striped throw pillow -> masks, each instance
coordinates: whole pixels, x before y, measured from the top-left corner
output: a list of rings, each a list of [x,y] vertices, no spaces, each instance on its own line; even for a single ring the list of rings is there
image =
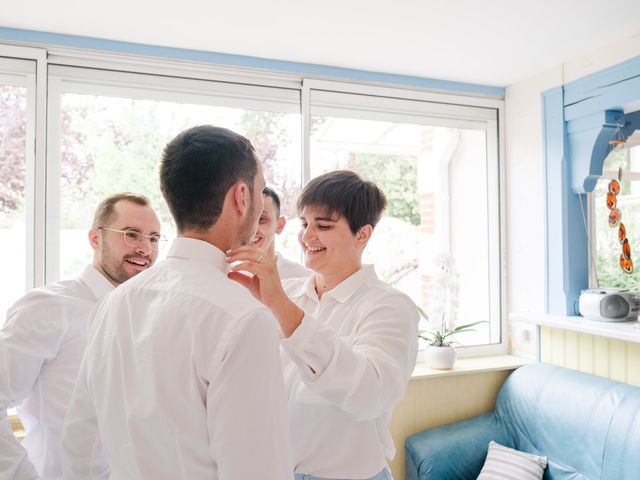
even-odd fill
[[[512,449],[491,441],[488,448],[488,453],[483,467],[477,480],[541,480],[547,465],[547,457],[543,457]]]

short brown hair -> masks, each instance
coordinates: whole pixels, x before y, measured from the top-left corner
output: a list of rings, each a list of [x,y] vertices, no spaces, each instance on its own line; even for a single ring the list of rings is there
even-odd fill
[[[124,200],[132,202],[142,206],[150,206],[150,201],[145,195],[129,192],[121,192],[109,196],[100,202],[94,213],[92,228],[96,228],[107,225],[112,221],[115,214],[115,205],[119,202]]]
[[[375,183],[362,179],[357,173],[347,170],[336,170],[314,178],[305,186],[297,201],[297,210],[299,215],[305,206],[312,205],[326,208],[328,214],[336,213],[347,220],[351,231],[355,235],[364,224],[375,227],[387,205],[387,201],[383,192]]]
[[[239,181],[246,182],[252,195],[254,179],[258,169],[258,160],[251,142],[243,136],[224,128],[205,125],[191,128],[182,132],[167,144],[164,150],[160,167],[160,178],[161,190],[172,214],[179,232],[190,230],[205,231],[215,224],[221,214],[225,197],[232,186]]]

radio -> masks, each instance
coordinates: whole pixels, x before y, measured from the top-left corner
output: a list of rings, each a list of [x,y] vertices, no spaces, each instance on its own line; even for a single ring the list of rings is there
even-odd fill
[[[609,288],[586,289],[581,292],[579,299],[579,311],[580,315],[590,320],[607,321],[625,321],[638,320],[638,316],[640,311],[640,296],[634,292],[627,289]]]

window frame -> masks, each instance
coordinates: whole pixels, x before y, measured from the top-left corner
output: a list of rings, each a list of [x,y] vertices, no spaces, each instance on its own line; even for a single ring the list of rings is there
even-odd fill
[[[43,285],[45,281],[44,261],[46,240],[45,231],[46,207],[45,199],[46,185],[45,173],[46,169],[46,120],[47,110],[46,106],[47,86],[47,57],[46,50],[41,48],[8,45],[0,43],[0,59],[34,62],[35,71],[26,73],[16,69],[17,74],[27,74],[27,133],[25,190],[26,260],[25,290]]]
[[[46,225],[48,241],[46,247],[46,283],[60,279],[60,198],[61,95],[69,93],[95,95],[140,100],[163,101],[213,106],[255,109],[271,109],[286,113],[298,113],[300,102],[299,89],[287,87],[275,87],[264,85],[247,84],[218,80],[179,77],[156,74],[147,74],[107,69],[106,65],[99,69],[91,67],[52,65],[49,70],[48,99],[49,120],[48,125],[47,164],[47,201],[49,213]]]
[[[460,95],[420,91],[362,84],[305,78],[302,85],[303,157],[303,186],[311,179],[311,157],[310,134],[312,110],[312,92],[317,91],[326,92],[347,93],[376,98],[417,101],[461,107],[475,107],[491,109],[497,111],[497,118],[491,126],[496,135],[487,135],[487,156],[495,158],[498,176],[488,175],[489,206],[492,200],[497,206],[489,215],[490,274],[492,286],[490,293],[492,297],[489,302],[491,319],[498,315],[499,322],[491,322],[491,328],[500,328],[500,343],[456,348],[459,358],[504,354],[508,352],[508,323],[506,289],[506,251],[505,196],[501,187],[505,184],[506,175],[503,161],[505,149],[504,142],[504,101],[490,98],[471,97]]]
[[[33,246],[29,269],[33,272],[29,286],[33,287],[57,279],[50,255],[51,248],[48,222],[56,216],[56,193],[52,190],[51,177],[55,171],[52,162],[55,152],[47,150],[53,142],[48,142],[48,135],[55,120],[54,89],[48,71],[49,67],[77,67],[147,76],[150,86],[156,75],[189,81],[214,81],[257,86],[299,90],[302,127],[302,184],[310,180],[310,90],[324,90],[405,100],[415,100],[462,106],[493,108],[497,111],[495,140],[487,136],[489,153],[497,158],[497,176],[489,178],[490,204],[495,205],[496,215],[491,215],[490,258],[497,258],[496,288],[492,288],[492,315],[500,316],[501,343],[459,349],[460,357],[500,354],[508,351],[506,259],[505,170],[504,100],[489,95],[456,93],[399,86],[384,86],[371,82],[314,78],[299,74],[275,72],[254,68],[216,65],[180,60],[147,57],[122,53],[96,52],[82,49],[51,46],[39,48],[0,44],[0,56],[15,56],[36,60],[36,123],[34,141],[35,152],[31,215],[29,223],[33,225]]]

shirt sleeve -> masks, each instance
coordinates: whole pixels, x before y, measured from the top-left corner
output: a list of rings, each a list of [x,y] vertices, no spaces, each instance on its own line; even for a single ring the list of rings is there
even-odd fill
[[[99,436],[97,417],[95,407],[88,387],[87,368],[87,359],[86,355],[82,362],[76,385],[73,392],[62,432],[60,443],[61,461],[64,480],[85,479],[109,479],[109,468]]]
[[[418,315],[416,307],[408,297],[399,293],[373,299],[371,304],[359,309],[344,308],[345,314],[361,316],[354,336],[340,336],[337,331],[309,315],[305,315],[301,324],[289,338],[282,341],[283,346],[297,366],[302,380],[310,390],[332,404],[359,420],[373,419],[389,412],[398,401],[402,399],[416,360]]]
[[[286,399],[278,344],[279,332],[276,321],[266,310],[258,310],[241,319],[227,342],[228,347],[223,358],[212,374],[208,388],[206,402],[211,455],[218,467],[218,479],[231,480],[257,478],[268,480],[290,480],[293,476]]]
[[[55,358],[68,326],[68,322],[62,298],[38,291],[32,291],[11,307],[7,313],[6,321],[0,330],[0,408],[7,408],[21,403],[31,390],[45,361]]]
[[[29,460],[26,452],[15,437],[10,424],[7,419],[7,412],[0,408],[0,480],[32,480],[38,478],[35,468]]]

